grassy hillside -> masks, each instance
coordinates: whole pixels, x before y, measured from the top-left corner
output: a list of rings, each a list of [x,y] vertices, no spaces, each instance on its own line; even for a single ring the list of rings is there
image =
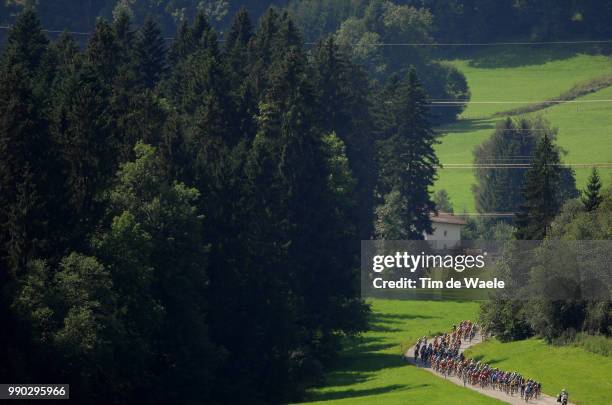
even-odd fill
[[[612,59],[601,55],[559,55],[551,60],[528,59],[530,54],[535,57],[532,50],[514,50],[515,58],[510,60],[495,52],[484,53],[471,60],[458,60],[451,62],[466,74],[472,94],[472,101],[514,101],[518,104],[470,104],[458,122],[440,129],[444,135],[436,150],[441,163],[473,163],[473,149],[491,134],[497,121],[503,118],[495,114],[530,104],[554,98],[570,89],[577,84],[612,73]],[[556,105],[537,112],[547,117],[553,125],[559,128],[559,144],[569,151],[564,162],[573,163],[612,163],[612,113],[612,103],[593,103],[589,104],[570,104]],[[474,200],[471,189],[474,180],[473,169],[442,169],[435,188],[449,191],[456,211],[474,212]],[[578,99],[612,99],[612,88],[607,88]],[[576,169],[577,185],[583,188],[590,169]],[[602,170],[603,181],[609,181],[611,170]]]
[[[609,375],[612,370],[612,358],[594,354],[577,347],[552,347],[537,339],[532,339],[523,341],[504,343],[494,340],[476,346],[466,352],[468,356],[479,359],[502,369],[519,371],[527,376],[532,376],[542,381],[544,394],[556,395],[562,388],[566,388],[570,394],[571,401],[580,404],[608,404],[612,395],[612,380]]]
[[[373,300],[372,330],[350,343],[342,354],[335,370],[329,374],[325,387],[311,391],[310,402],[330,404],[369,404],[388,405],[413,403],[414,404],[447,404],[452,403],[495,404],[500,402],[447,382],[426,371],[420,370],[403,362],[400,354],[419,337],[449,330],[452,324],[464,319],[475,319],[478,309],[478,303]]]

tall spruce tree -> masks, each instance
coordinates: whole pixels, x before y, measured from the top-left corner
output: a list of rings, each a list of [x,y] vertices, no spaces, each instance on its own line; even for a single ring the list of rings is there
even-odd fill
[[[249,79],[253,84],[253,88],[257,98],[262,98],[268,85],[268,78],[269,70],[272,65],[275,55],[275,43],[280,26],[279,15],[273,8],[269,8],[259,21],[258,28],[249,44],[249,53],[248,53],[250,72]]]
[[[427,115],[428,103],[426,94],[419,82],[413,69],[401,82],[391,81],[390,98],[386,102],[389,110],[388,125],[384,139],[381,143],[380,161],[381,173],[381,191],[383,195],[395,192],[399,193],[399,201],[400,216],[406,228],[406,236],[412,239],[423,239],[425,232],[432,232],[429,214],[436,208],[429,191],[435,180],[438,162],[434,149],[436,142],[435,135],[430,126]]]
[[[135,59],[137,74],[141,83],[145,88],[150,89],[154,88],[161,79],[165,73],[167,64],[166,59],[166,52],[164,40],[160,29],[156,22],[151,18],[147,18],[138,33],[135,43]]]
[[[594,167],[589,178],[586,190],[584,192],[582,199],[583,204],[586,211],[589,212],[595,211],[599,206],[603,200],[603,198],[600,193],[601,187],[601,181],[596,167]]]
[[[5,275],[24,268],[30,257],[44,253],[51,253],[49,244],[55,242],[51,232],[58,231],[57,209],[62,205],[61,187],[56,187],[61,169],[56,156],[57,148],[48,130],[47,115],[47,91],[43,92],[40,86],[46,82],[48,54],[48,42],[41,30],[40,22],[33,12],[27,10],[18,19],[11,31],[0,64],[0,237],[0,261],[10,269]]]
[[[68,33],[62,33],[56,41],[52,43],[51,48],[54,53],[58,69],[75,63],[77,59],[81,58],[79,46],[72,36]],[[61,76],[63,73],[57,71],[57,76]]]
[[[117,39],[117,42],[121,51],[123,58],[128,58],[133,49],[135,37],[135,33],[132,24],[132,18],[129,9],[122,7],[115,13],[112,25],[113,30]]]
[[[241,84],[246,76],[247,65],[245,62],[248,56],[248,44],[253,34],[253,28],[247,10],[242,7],[237,13],[230,28],[225,41],[225,58],[229,74],[231,78],[233,88],[240,88]]]
[[[96,23],[96,26],[88,43],[85,53],[86,59],[91,66],[95,69],[96,73],[103,83],[110,87],[114,81],[118,71],[124,60],[117,37],[112,27],[106,20],[99,18]]]
[[[542,240],[547,235],[550,224],[559,211],[563,201],[561,189],[562,174],[561,161],[558,150],[553,143],[551,137],[545,133],[538,144],[529,169],[525,174],[522,190],[523,196],[523,202],[517,215],[516,224],[516,235],[518,239],[531,240]]]
[[[253,84],[247,79],[249,68],[248,60],[249,50],[249,43],[253,35],[253,28],[248,14],[245,8],[241,8],[236,15],[228,33],[225,43],[224,54],[224,61],[226,68],[231,93],[237,108],[237,119],[241,121],[238,126],[239,137],[246,142],[250,142],[254,136],[256,131],[254,119],[257,112],[257,101]]]
[[[172,66],[176,65],[187,57],[193,50],[193,40],[188,19],[183,19],[178,29],[169,51],[169,61]]]
[[[52,129],[61,149],[61,154],[66,168],[65,179],[70,197],[70,206],[73,211],[75,241],[84,241],[86,236],[91,232],[104,213],[104,205],[102,194],[110,182],[117,168],[117,143],[114,137],[114,121],[110,111],[110,95],[109,90],[97,75],[97,70],[88,64],[81,66],[77,64],[63,70],[65,75],[55,88],[55,106],[53,117]]]

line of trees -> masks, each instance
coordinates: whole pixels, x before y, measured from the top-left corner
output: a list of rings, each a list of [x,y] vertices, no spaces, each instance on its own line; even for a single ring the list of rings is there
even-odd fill
[[[323,40],[306,54],[301,35],[288,14],[269,9],[254,28],[245,10],[238,12],[222,46],[203,11],[189,24],[185,19],[169,49],[158,24],[149,18],[136,30],[128,12],[119,10],[112,23],[99,19],[84,51],[67,34],[50,44],[34,11],[23,11],[12,29],[0,61],[0,314],[1,380],[27,382],[70,382],[72,397],[97,402],[180,402],[257,403],[284,402],[300,398],[305,388],[319,381],[323,371],[339,350],[342,337],[365,330],[368,310],[358,295],[359,240],[372,237],[375,206],[384,202],[382,196],[397,189],[403,202],[398,215],[417,239],[430,227],[427,211],[433,207],[428,190],[435,176],[434,138],[427,117],[427,97],[414,72],[397,78],[386,91],[374,92],[367,74],[339,49],[333,38]],[[383,184],[378,173],[390,173]]]
[[[503,341],[521,339],[536,335],[543,337],[550,342],[569,343],[579,332],[607,336],[611,334],[612,305],[607,293],[607,265],[602,258],[607,246],[595,243],[579,245],[575,241],[604,241],[612,238],[612,225],[609,214],[612,207],[612,189],[603,190],[597,170],[594,168],[581,198],[576,190],[573,170],[562,165],[561,158],[562,150],[554,144],[556,133],[542,119],[529,120],[525,119],[515,120],[509,118],[500,122],[491,137],[475,150],[476,163],[484,164],[495,162],[511,162],[529,165],[524,169],[478,169],[476,192],[478,209],[518,213],[512,225],[499,220],[472,221],[464,233],[470,239],[484,238],[508,241],[496,269],[497,273],[508,281],[512,294],[501,292],[481,307],[481,321]],[[598,289],[606,292],[598,296]],[[522,292],[523,300],[516,299]]]

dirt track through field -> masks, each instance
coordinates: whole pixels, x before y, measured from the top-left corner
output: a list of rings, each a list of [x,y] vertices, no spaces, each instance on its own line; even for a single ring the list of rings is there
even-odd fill
[[[465,387],[490,397],[495,398],[504,402],[515,405],[535,404],[542,405],[559,405],[555,398],[547,395],[542,394],[537,400],[533,399],[526,403],[518,394],[513,396],[507,394],[501,391],[488,388],[483,388],[467,384]],[[436,372],[431,368],[416,364],[414,360],[414,346],[405,352],[406,361],[411,364],[430,372],[439,377],[445,379],[458,385],[463,386],[462,380],[456,376],[448,376],[444,377],[440,374]],[[482,338],[479,333],[471,342],[466,342],[462,341],[460,352],[464,351],[468,348],[482,342]],[[562,386],[558,388],[561,390]]]

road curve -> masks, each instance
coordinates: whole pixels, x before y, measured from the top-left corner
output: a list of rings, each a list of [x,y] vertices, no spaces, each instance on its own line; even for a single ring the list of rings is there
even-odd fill
[[[533,399],[526,403],[519,395],[511,396],[501,391],[488,388],[484,388],[467,384],[465,387],[478,392],[484,395],[500,400],[509,404],[518,405],[534,404],[541,405],[559,405],[555,398],[544,394],[541,395],[537,400]],[[441,378],[443,378],[458,385],[463,386],[463,382],[460,378],[455,376],[449,377],[450,376],[443,377],[431,368],[421,366],[415,363],[414,358],[414,346],[405,352],[404,356],[407,362],[431,373]],[[468,348],[482,342],[482,337],[479,333],[471,342],[462,341],[460,352],[464,351]]]

